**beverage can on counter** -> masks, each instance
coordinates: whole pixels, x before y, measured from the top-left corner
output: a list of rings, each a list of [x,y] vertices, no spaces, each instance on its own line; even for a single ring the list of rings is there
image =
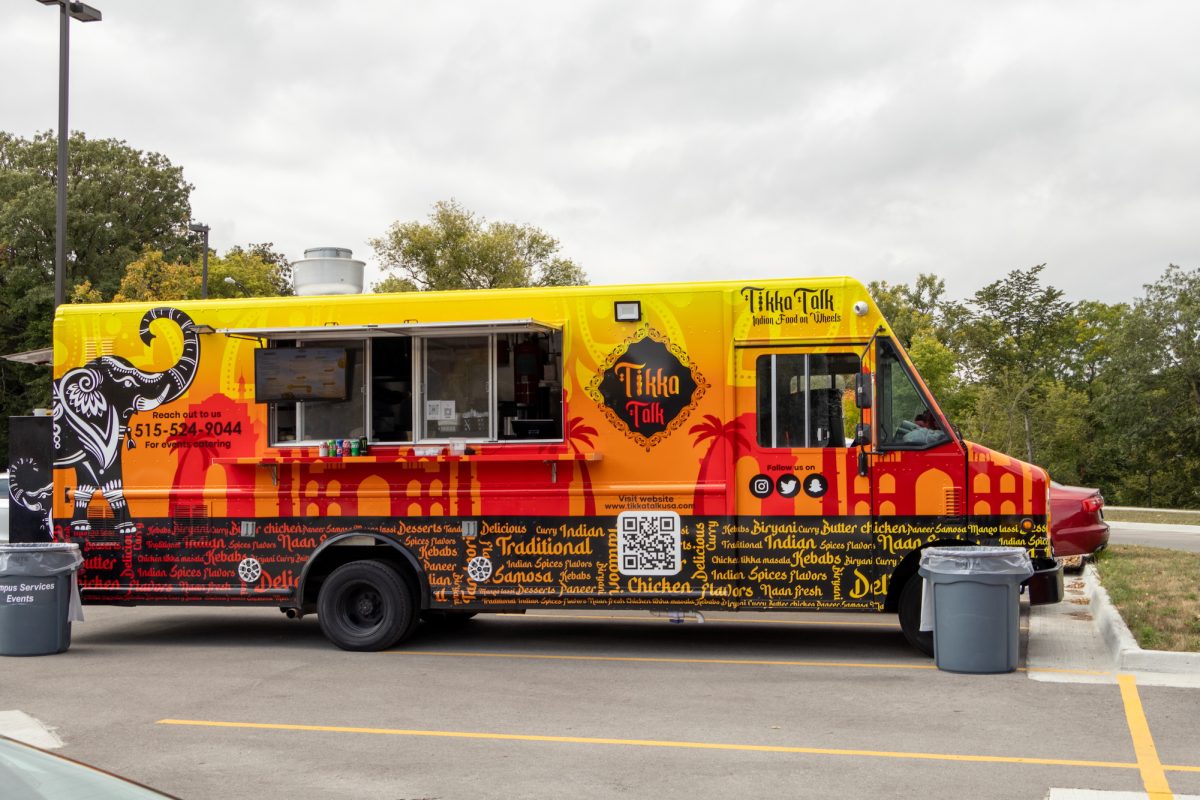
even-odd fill
[[[360,453],[359,443],[357,439],[350,440],[349,451],[348,455],[353,456],[358,456]]]
[[[336,457],[344,457],[345,454],[344,449],[344,439],[336,439]]]
[[[364,436],[359,439],[359,451],[360,455],[368,455],[368,443],[367,438]]]
[[[329,457],[329,445],[327,441],[322,441],[319,445],[319,457]]]

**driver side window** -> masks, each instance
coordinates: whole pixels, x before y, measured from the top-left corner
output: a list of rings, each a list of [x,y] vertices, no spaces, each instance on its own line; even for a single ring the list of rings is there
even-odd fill
[[[948,441],[949,437],[940,425],[890,340],[880,340],[878,348],[877,379],[880,446],[891,449],[922,449]]]

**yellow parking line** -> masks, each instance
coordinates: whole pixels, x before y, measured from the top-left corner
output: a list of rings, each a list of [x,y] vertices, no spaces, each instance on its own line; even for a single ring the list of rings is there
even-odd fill
[[[389,652],[394,655],[431,656],[477,658],[583,661],[684,664],[712,664],[750,666],[785,666],[932,670],[937,668],[932,664],[888,664],[787,660],[723,659],[670,658],[664,657],[626,657],[612,656],[475,652],[402,650]]]
[[[1118,674],[1117,679],[1133,744],[1138,766],[1145,789],[1151,800],[1173,800],[1173,794],[1170,789],[1163,766],[1159,758],[1140,699],[1134,676],[1127,674]]]
[[[333,733],[513,741],[547,743],[558,743],[756,752],[815,755],[850,756],[914,760],[1124,769],[1138,769],[1139,764],[1105,761],[929,753],[856,749],[827,748],[678,741],[493,733],[458,731],[443,731],[265,723],[164,719],[157,724],[183,726]]]
[[[709,664],[743,666],[774,666],[920,670],[933,670],[937,667],[931,663],[911,664],[893,663],[839,662],[797,660],[737,659],[709,659],[654,657],[621,657],[617,656],[479,652],[451,651],[390,650],[390,655],[480,658],[546,660],[616,662],[687,664]],[[1111,676],[1110,672],[1087,670],[1020,668],[1019,671]]]
[[[827,620],[786,620],[745,618],[741,619],[705,616],[705,624],[716,622],[738,624],[818,626],[844,626],[877,627],[899,630],[898,622],[878,622]],[[644,617],[638,616],[563,614],[542,612],[542,613],[508,614],[501,613],[488,616],[519,618],[593,620],[613,620],[629,622],[654,623],[662,624],[665,620],[660,617]]]

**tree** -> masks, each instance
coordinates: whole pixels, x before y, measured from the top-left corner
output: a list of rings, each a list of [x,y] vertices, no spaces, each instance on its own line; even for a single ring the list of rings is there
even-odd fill
[[[192,185],[183,180],[182,170],[161,154],[141,152],[116,139],[90,140],[77,131],[70,136],[68,175],[68,228],[65,284],[69,287],[88,282],[106,298],[115,292],[128,263],[136,260],[146,246],[163,251],[171,260],[191,254],[192,247],[187,228],[190,211],[189,197]],[[5,246],[8,269],[53,286],[55,229],[57,140],[51,132],[38,133],[31,141],[0,131],[0,240]],[[51,302],[52,295],[36,298],[39,304]]]
[[[915,285],[911,287],[906,284],[892,285],[885,281],[871,281],[867,287],[881,312],[904,347],[908,349],[919,332],[931,333],[944,341],[943,317],[949,305],[943,298],[945,291],[945,280],[931,274],[922,273],[918,275]]]
[[[393,274],[374,285],[373,291],[396,291],[504,288],[509,287],[575,285],[587,283],[582,269],[571,261],[558,256],[560,242],[536,227],[502,222],[487,223],[454,201],[437,202],[427,222],[395,222],[385,236],[370,240],[381,266]]]
[[[1115,477],[1120,499],[1147,505],[1159,504],[1200,509],[1200,270],[1170,265],[1158,280],[1145,286],[1145,296],[1136,300],[1114,337],[1109,361],[1099,375],[1096,405],[1108,445],[1105,457],[1118,465]]]
[[[976,416],[982,418],[973,428],[978,431],[986,430],[988,418],[1009,433],[1019,423],[1025,459],[1036,464],[1034,419],[1037,406],[1066,368],[1066,358],[1073,331],[1073,305],[1063,299],[1062,290],[1040,284],[1043,264],[1024,270],[1013,270],[1004,278],[979,289],[968,304],[972,309],[955,329],[967,373],[976,383],[1000,390],[977,395]],[[1015,449],[1010,437],[1007,449]],[[996,442],[984,438],[985,445]]]
[[[160,154],[141,152],[116,139],[89,140],[80,132],[70,136],[68,174],[68,221],[65,283],[70,301],[109,299],[117,289],[127,263],[136,260],[146,245],[162,251],[174,260],[191,254],[186,222],[190,215],[189,196],[192,186],[183,180],[182,170]],[[49,131],[27,139],[0,131],[0,354],[48,347],[51,342],[55,247],[57,138]],[[49,370],[4,362],[0,370],[0,451],[7,452],[7,417],[29,413],[31,408],[49,405]]]
[[[1072,304],[1062,299],[1064,292],[1053,287],[1041,285],[1040,274],[1046,265],[1042,264],[1026,270],[1013,270],[1005,278],[990,284],[976,292],[969,304],[975,309],[965,330],[968,351],[974,366],[994,374],[1015,370],[1018,374],[1029,377],[1061,368],[1063,348],[1070,335]]]
[[[200,296],[200,274],[192,270],[189,264],[168,261],[162,251],[146,249],[138,259],[129,264],[113,300],[119,302],[158,300],[177,300]]]
[[[960,359],[949,343],[953,337],[953,327],[947,320],[961,314],[961,306],[944,299],[945,287],[944,280],[934,275],[921,273],[912,287],[904,283],[892,285],[884,281],[874,281],[868,284],[868,290],[941,408],[954,423],[966,417],[973,400],[960,374]]]
[[[235,245],[223,257],[212,254],[209,259],[209,298],[292,295],[290,276],[291,267],[284,257],[272,251],[270,243],[252,245],[247,249]],[[202,284],[202,260],[198,258],[189,263],[168,260],[161,251],[146,249],[139,259],[129,264],[114,300],[118,302],[193,299],[200,299]]]

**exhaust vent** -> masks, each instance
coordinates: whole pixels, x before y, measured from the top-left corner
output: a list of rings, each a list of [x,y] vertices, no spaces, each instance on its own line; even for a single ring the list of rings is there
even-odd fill
[[[318,247],[305,250],[305,258],[292,264],[296,295],[306,296],[362,293],[365,262],[353,259],[351,249],[333,247]]]

